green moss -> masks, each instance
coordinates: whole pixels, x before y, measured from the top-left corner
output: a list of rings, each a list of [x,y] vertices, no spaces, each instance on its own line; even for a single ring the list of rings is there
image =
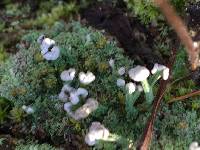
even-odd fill
[[[3,31],[5,27],[5,23],[4,22],[0,20],[1,21],[0,24],[0,32],[2,32]]]
[[[55,5],[54,3],[50,1],[51,2],[45,2],[41,4],[41,8],[44,4],[44,10],[48,11],[46,12],[38,12],[36,20],[32,20],[32,21],[27,23],[32,24],[38,26],[48,25],[50,26],[54,24],[54,23],[62,18],[66,18],[70,19],[73,15],[77,13],[78,10],[76,4],[74,2],[66,3],[59,3]],[[47,4],[49,5],[46,5]],[[46,8],[47,7],[49,8]],[[48,12],[49,11],[51,12]]]
[[[188,109],[186,104],[178,103],[174,103],[172,106],[171,110],[168,109],[168,106],[163,106],[162,110],[165,114],[164,119],[161,120],[157,119],[156,123],[156,127],[161,127],[163,128],[159,128],[159,138],[154,140],[152,147],[152,149],[160,149],[160,147],[162,147],[166,149],[179,149],[187,150],[190,144],[194,141],[198,141],[200,137],[198,133],[199,131],[199,124],[200,120],[196,111],[190,110]]]
[[[138,0],[128,0],[127,3],[129,8],[134,11],[135,14],[139,16],[139,17],[142,21],[142,22],[146,24],[154,20],[156,20],[156,18],[160,15],[157,9],[153,6],[152,1],[146,0],[136,1]]]
[[[0,43],[0,64],[5,61],[8,57],[8,55],[5,51],[3,44]]]
[[[128,7],[132,12],[140,18],[143,23],[147,24],[152,22],[160,19],[157,19],[162,17],[162,15],[160,15],[159,9],[153,4],[151,0],[140,0],[142,1],[134,0],[126,0]],[[187,2],[186,0],[171,0],[172,5],[176,8],[177,11],[181,13],[184,12],[184,9]]]
[[[17,16],[21,14],[21,12],[19,8],[19,5],[17,4],[11,4],[13,3],[6,5],[6,14],[12,16]]]
[[[179,49],[179,52],[178,52],[175,64],[173,68],[174,72],[173,70],[173,75],[174,79],[176,79],[185,76],[183,75],[187,75],[189,70],[188,71],[188,67],[186,67],[187,63],[187,55],[185,50],[181,49]]]
[[[9,58],[4,64],[0,66],[1,74],[0,95],[9,99],[14,103],[15,108],[20,108],[24,105],[31,105],[34,109],[34,113],[24,118],[32,124],[31,133],[38,127],[42,128],[53,140],[59,137],[63,137],[64,134],[73,134],[81,132],[83,136],[92,121],[101,121],[112,133],[118,137],[112,142],[100,141],[96,148],[101,147],[113,149],[117,148],[126,149],[130,145],[134,150],[138,138],[140,137],[150,113],[150,111],[144,112],[139,112],[134,119],[130,117],[126,117],[125,100],[125,96],[121,89],[116,86],[116,81],[119,76],[117,73],[117,68],[124,66],[128,69],[134,66],[134,61],[125,56],[122,49],[118,48],[115,41],[109,41],[102,33],[91,28],[85,27],[79,23],[75,22],[66,25],[62,22],[56,22],[55,26],[39,31],[31,31],[21,39],[30,46],[27,48],[22,44],[18,44],[19,52]],[[97,98],[100,105],[97,110],[90,115],[87,119],[77,122],[71,119],[63,109],[63,103],[57,98],[63,85],[59,74],[64,70],[74,67],[77,72],[85,71],[83,72],[92,71],[96,77],[95,81],[85,87],[89,92],[89,97]],[[154,128],[158,128],[162,135],[159,140],[167,148],[171,146],[166,141],[169,139],[169,143],[175,144],[174,148],[181,144],[183,148],[188,148],[188,143],[199,137],[194,131],[199,121],[197,104],[193,104],[189,101],[186,106],[184,104],[180,106],[176,103],[172,108],[165,106],[162,111],[167,114],[163,120],[158,119]],[[57,42],[55,43],[59,46],[61,53],[60,57],[54,61],[47,61],[41,58],[39,51],[40,47],[37,42],[37,38],[43,33]],[[176,78],[182,75],[179,69],[184,67],[183,63],[187,60],[181,50],[178,56],[178,61],[174,68],[174,75]],[[185,82],[181,85],[172,87],[179,90],[177,94],[182,94],[189,91],[194,87],[194,83]],[[111,69],[108,64],[110,58],[115,59],[115,69]],[[77,73],[72,85],[77,89],[80,85],[78,79]],[[157,148],[159,145],[157,141],[151,146]],[[141,103],[143,99],[141,98],[137,103]],[[183,74],[188,74],[186,69]],[[174,93],[169,93],[170,97]],[[176,144],[174,139],[178,139]],[[161,129],[162,125],[164,129]]]
[[[60,150],[48,144],[39,144],[35,143],[25,144],[20,143],[16,146],[15,150]]]
[[[10,112],[10,118],[11,118],[13,122],[20,123],[23,119],[25,117],[24,110],[23,112],[22,108],[14,107]]]
[[[82,26],[78,23],[74,22],[68,25],[57,22],[52,28],[49,28],[40,32],[32,31],[23,37],[23,41],[29,43],[31,47],[26,48],[19,44],[18,46],[19,52],[15,55],[9,58],[3,65],[1,69],[3,70],[2,81],[0,87],[1,95],[11,99],[16,107],[22,107],[22,105],[31,105],[35,111],[31,116],[31,122],[37,126],[43,126],[45,131],[52,136],[61,136],[65,131],[69,132],[70,125],[65,122],[68,118],[62,108],[62,103],[58,100],[58,96],[63,84],[60,78],[60,73],[65,69],[72,67],[76,68],[77,72],[84,71],[91,71],[95,74],[96,79],[93,83],[86,87],[89,91],[90,96],[98,99],[99,102],[103,102],[103,107],[111,102],[117,106],[119,101],[115,96],[118,92],[116,85],[117,74],[111,74],[111,69],[108,64],[109,59],[115,55],[116,66],[122,66],[131,67],[134,62],[123,56],[123,50],[117,47],[115,42],[111,41],[107,41],[106,37],[99,32],[95,32],[88,28]],[[39,53],[40,47],[36,41],[41,33],[42,33],[55,40],[61,51],[61,56],[55,61],[48,62],[42,58]],[[79,85],[78,78],[72,83],[77,89]],[[76,125],[74,127],[75,131],[80,130]],[[62,27],[58,31],[58,26]],[[98,113],[96,117],[99,117]]]
[[[0,97],[0,124],[3,124],[6,120],[7,118],[8,120],[9,112],[10,110],[12,106],[11,107],[11,102],[7,99],[3,97]]]

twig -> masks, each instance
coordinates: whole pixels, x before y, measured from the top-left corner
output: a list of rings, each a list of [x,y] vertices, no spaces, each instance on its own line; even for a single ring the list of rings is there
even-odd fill
[[[178,97],[176,97],[166,103],[170,104],[176,101],[182,101],[187,99],[188,98],[195,96],[200,95],[200,90],[196,91],[194,91],[185,95]]]
[[[154,123],[157,113],[159,107],[163,96],[167,85],[166,81],[164,81],[162,80],[160,84],[159,90],[155,99],[154,103],[153,110],[150,117],[148,121],[145,129],[141,139],[140,140],[140,141],[137,147],[137,150],[147,150],[151,141],[152,135],[154,124]]]
[[[150,117],[146,125],[146,127],[142,136],[137,147],[137,150],[148,150],[149,145],[151,141],[153,130],[154,124],[156,117],[158,111],[160,107],[161,101],[167,88],[167,84],[169,83],[169,80],[165,81],[163,79],[160,83],[159,90],[157,93],[157,94],[154,100],[152,112]],[[169,66],[170,70],[170,72],[172,68],[176,58],[176,49],[173,49],[172,54],[171,60],[168,66]],[[171,75],[171,72],[170,73]]]
[[[181,41],[185,46],[188,54],[189,60],[190,61],[192,70],[194,70],[198,67],[199,63],[199,47],[195,46],[191,37],[190,37],[187,29],[180,17],[178,16],[177,15],[174,9],[167,0],[154,0],[154,2],[160,9],[160,10],[165,16],[169,24],[173,27]]]

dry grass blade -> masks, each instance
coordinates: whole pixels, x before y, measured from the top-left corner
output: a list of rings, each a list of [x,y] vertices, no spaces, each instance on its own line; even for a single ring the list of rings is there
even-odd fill
[[[168,101],[168,104],[170,104],[177,101],[181,101],[186,100],[186,99],[191,97],[200,95],[200,90],[196,91],[194,91],[185,95],[178,97],[173,98],[172,100]]]

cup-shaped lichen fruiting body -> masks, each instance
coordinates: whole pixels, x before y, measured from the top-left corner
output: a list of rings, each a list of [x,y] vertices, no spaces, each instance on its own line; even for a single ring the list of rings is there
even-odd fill
[[[66,82],[71,81],[74,79],[76,74],[76,70],[73,68],[69,68],[71,69],[65,70],[63,71],[60,76],[61,80]]]
[[[125,80],[120,78],[118,79],[117,80],[117,86],[120,87],[124,87],[125,85]]]
[[[96,77],[95,76],[92,72],[88,71],[87,73],[81,72],[79,74],[79,80],[81,84],[83,84],[87,85],[94,81]]]
[[[153,69],[151,71],[152,74],[156,74],[156,73],[160,72],[161,77],[162,75],[163,80],[167,80],[169,77],[169,70],[170,72],[169,68],[163,65],[156,63],[155,62]]]
[[[151,103],[153,100],[153,92],[152,88],[149,84],[147,78],[148,78],[150,74],[149,70],[146,67],[140,66],[139,65],[137,66],[136,67],[129,70],[129,77],[133,80],[137,82],[141,82],[145,95],[145,98],[148,104],[152,104]]]
[[[134,68],[130,69],[128,73],[129,73],[129,77],[133,80],[137,82],[140,82],[148,78],[150,74],[149,70],[145,67],[139,65]]]

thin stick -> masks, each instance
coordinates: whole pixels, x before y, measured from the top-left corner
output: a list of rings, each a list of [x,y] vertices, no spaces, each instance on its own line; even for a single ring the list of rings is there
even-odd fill
[[[169,82],[169,80],[165,81],[163,79],[160,83],[159,89],[156,96],[154,100],[153,107],[152,111],[145,128],[142,136],[137,146],[137,150],[148,150],[149,146],[151,142],[153,131],[154,123],[156,119],[157,114],[159,110],[161,102],[166,90],[167,90],[167,86]],[[176,49],[174,49],[173,48],[172,53],[173,51],[172,56],[168,66],[169,66],[170,70],[170,75],[174,63],[176,59]]]
[[[189,62],[190,60],[192,70],[194,70],[198,67],[199,63],[199,49],[196,45],[195,47],[192,39],[189,34],[187,29],[180,17],[178,16],[177,15],[174,9],[167,0],[154,0],[154,2],[160,9],[160,10],[165,16],[169,24],[173,27],[181,41],[185,46],[189,57]]]
[[[191,97],[200,95],[200,90],[196,91],[194,91],[183,96],[173,98],[173,99],[167,102],[169,104],[170,104],[176,101],[181,101],[186,100],[186,99]]]
[[[154,104],[151,115],[149,118],[144,131],[142,136],[137,146],[137,150],[148,150],[149,146],[151,142],[153,132],[154,122],[155,122],[157,113],[160,106],[161,101],[164,95],[166,89],[167,83],[166,81],[162,80],[160,84],[159,90],[155,99]]]

